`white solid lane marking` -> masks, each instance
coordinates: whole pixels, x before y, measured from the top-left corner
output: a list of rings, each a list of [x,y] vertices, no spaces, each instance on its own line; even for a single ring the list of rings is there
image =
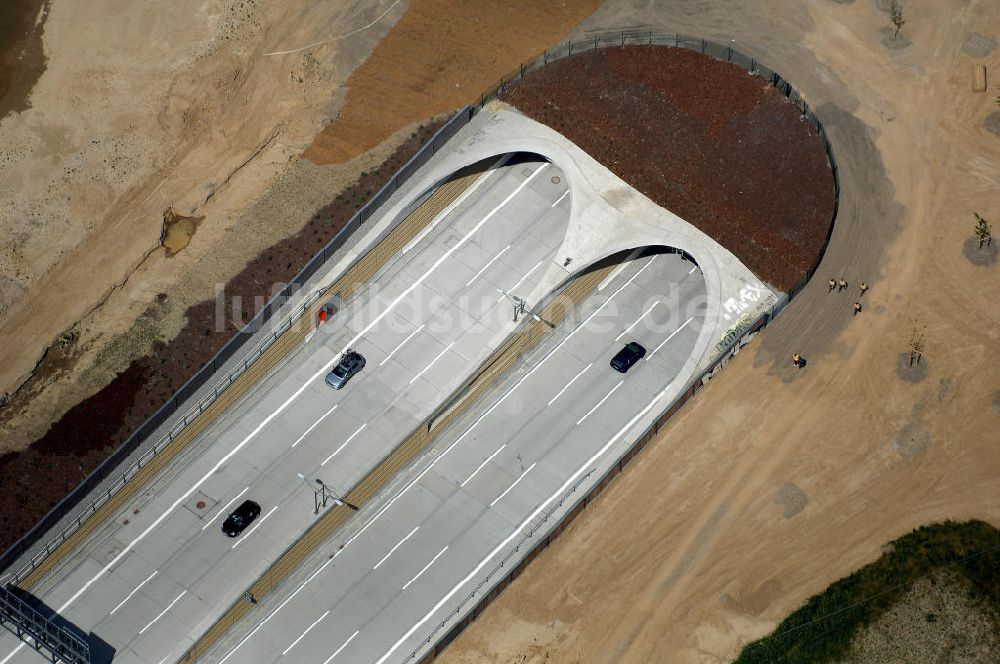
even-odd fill
[[[459,486],[463,487],[470,481],[494,458],[507,446],[503,444],[492,454],[483,461]]]
[[[164,615],[186,594],[187,590],[184,590],[159,614],[143,628],[139,632],[140,635],[146,631],[157,621]]]
[[[625,336],[642,320],[659,304],[662,302],[658,301],[652,305],[638,318],[630,325],[617,337],[616,336],[616,341],[621,340]]]
[[[623,378],[619,383],[614,386],[607,395],[603,398],[581,418],[576,423],[577,427],[585,420],[603,404],[604,404],[611,395],[625,382]]]
[[[328,416],[335,410],[337,409],[339,404],[336,404],[331,408],[314,423],[291,445],[292,448],[296,447],[306,436]]]
[[[483,559],[477,565],[469,574],[460,581],[418,621],[412,625],[409,629],[375,664],[382,664],[391,657],[396,650],[419,629],[471,579],[490,563],[497,554],[502,550],[545,510],[553,500],[560,496],[583,475],[584,471],[609,450],[613,444],[641,418],[647,414],[661,397],[666,393],[666,389],[658,394],[646,407],[635,416],[599,450],[582,465],[552,494],[538,505],[533,512]]]
[[[181,496],[149,526],[74,594],[58,608],[56,612],[63,612],[133,549],[135,545],[155,529],[180,505],[186,501],[194,492],[226,462],[234,456],[272,420],[280,414],[318,378],[325,375],[338,360],[341,354],[353,345],[385,317],[404,298],[415,289],[438,267],[459,248],[498,211],[526,187],[549,163],[545,163],[537,169],[495,208],[489,213],[464,237],[443,255],[381,313],[349,342],[344,349],[303,385],[277,409],[267,417],[249,434],[197,482]],[[24,646],[20,644],[9,656],[0,662],[4,664]]]
[[[133,590],[115,607],[110,611],[109,615],[112,615],[119,609],[149,581],[158,574],[158,570],[153,572]]]
[[[647,361],[659,350],[668,342],[678,333],[682,330],[693,320],[693,316],[690,317],[679,327],[654,349],[647,359]]]
[[[264,521],[278,509],[277,504],[245,534],[241,536],[237,542],[232,545],[231,549],[234,549],[252,535],[254,531],[262,525]]]
[[[507,245],[477,272],[465,285],[467,287],[471,285],[479,277],[497,260],[507,251],[511,248],[511,245]]]
[[[550,406],[584,373],[593,366],[592,362],[585,367],[568,382],[548,403],[547,405]]]
[[[426,467],[372,516],[362,527],[359,531],[345,542],[345,547],[366,531],[384,513],[456,446],[470,434],[481,421],[487,417],[510,397],[520,385],[538,370],[575,334],[587,324],[608,302],[637,278],[653,262],[651,261],[638,270],[636,274],[621,286],[596,310],[565,338],[551,350],[533,367],[520,378],[517,383],[481,415],[453,442],[437,457],[430,462]],[[330,561],[323,564],[324,568]],[[345,549],[340,549],[336,555]],[[275,611],[280,610],[280,605]]]
[[[297,644],[320,622],[331,612],[328,610],[324,613],[308,627],[307,627],[303,633],[282,652],[282,656],[286,655]]]
[[[366,427],[367,423],[363,423],[354,433],[329,456],[321,463],[321,467],[326,465],[329,461],[341,451]]]
[[[344,551],[400,499],[453,449],[465,439],[479,424],[510,397],[522,383],[532,375],[596,315],[614,297],[630,284],[646,269],[652,264],[652,260],[621,286],[596,310],[534,366],[519,379],[517,383],[492,405],[437,457],[432,460],[419,474],[412,479],[370,518],[357,533],[348,538],[340,549],[319,567],[270,613],[264,618],[231,650],[220,660],[220,664],[227,660],[290,602],[316,577],[320,574]],[[471,576],[456,587],[416,626],[402,639],[393,646],[379,662],[383,662],[398,648],[400,644],[422,624],[468,580]],[[626,426],[626,429],[649,410],[655,402],[654,400]],[[610,447],[625,430],[624,428],[606,447]],[[505,543],[514,537],[519,531],[516,531]],[[595,458],[604,453],[602,450]],[[537,510],[532,518],[541,510]],[[527,524],[526,520],[521,527]]]
[[[504,497],[521,482],[521,481],[536,465],[536,463],[532,463],[527,469],[523,471],[521,475],[502,493],[490,503],[490,507],[492,507]]]
[[[423,229],[411,240],[406,244],[400,252],[404,256],[408,251],[414,247],[438,225],[443,220],[451,214],[461,205],[491,177],[501,167],[508,161],[511,155],[509,153],[496,161],[486,173],[476,179],[474,183],[467,189],[455,200],[443,209],[435,218],[432,222]]]
[[[550,208],[554,208],[555,207],[568,195],[569,192],[568,188],[550,207]]]
[[[412,384],[431,368],[444,354],[454,346],[455,342],[453,341],[446,346],[426,367],[412,378],[409,382],[409,384]]]
[[[636,279],[644,271],[652,264],[656,257],[654,256],[648,263],[641,268],[627,281],[619,287],[591,314],[559,344],[556,347],[553,351],[557,350],[578,332],[584,328],[586,324],[608,305],[615,296],[616,296]],[[539,363],[539,365],[551,356],[551,353]]]
[[[356,631],[322,664],[329,664],[359,633],[360,630]]]
[[[213,516],[211,520],[204,525],[201,529],[203,531],[207,528],[227,510],[235,501],[249,490],[249,487],[247,487],[243,490],[233,498],[222,508]]]
[[[519,287],[528,277],[544,263],[544,259],[540,261],[525,274],[514,284],[503,293],[500,296],[496,301],[499,302],[508,294],[513,294],[513,291]]]
[[[405,590],[421,576],[425,572],[431,567],[436,560],[448,550],[449,546],[446,546],[436,555],[409,581],[403,586],[401,590]]]
[[[372,569],[373,571],[378,569],[396,550],[419,530],[420,526],[418,525],[412,530],[395,545],[387,553]]]
[[[413,331],[398,345],[387,356],[379,365],[381,367],[391,359],[410,339],[421,331],[427,324],[422,324]]]

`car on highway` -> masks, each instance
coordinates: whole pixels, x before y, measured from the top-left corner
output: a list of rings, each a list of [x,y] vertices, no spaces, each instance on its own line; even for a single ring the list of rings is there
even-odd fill
[[[620,373],[625,373],[646,354],[646,350],[642,345],[637,342],[629,342],[611,359],[610,366]]]
[[[358,352],[348,349],[341,358],[340,361],[326,377],[325,380],[326,384],[335,389],[340,389],[344,387],[350,378],[363,369],[366,363],[365,358]]]
[[[261,511],[261,507],[255,502],[250,500],[246,500],[233,512],[229,516],[224,522],[222,526],[222,531],[229,537],[236,537],[260,515]]]

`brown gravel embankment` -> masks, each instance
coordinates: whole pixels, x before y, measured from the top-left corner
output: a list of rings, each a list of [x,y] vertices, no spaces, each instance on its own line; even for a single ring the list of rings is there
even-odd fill
[[[770,84],[737,66],[690,50],[657,46],[626,46],[591,51],[558,60],[528,75],[500,97],[537,121],[555,128],[647,197],[688,221],[727,248],[762,279],[786,292],[800,282],[819,259],[831,226],[835,200],[833,177],[822,141],[795,106]]]
[[[0,455],[0,551],[9,547],[101,462],[223,346],[236,330],[240,317],[227,309],[224,327],[217,324],[214,298],[190,307],[186,313],[187,324],[169,344],[158,343],[153,356],[139,358],[100,392],[69,410],[46,434],[24,451]],[[302,231],[262,252],[225,286],[227,304],[239,297],[244,304],[243,324],[257,313],[249,303],[269,299],[274,284],[287,282],[416,151],[443,122],[434,122],[423,125],[378,168],[362,175],[358,181],[313,215]],[[158,316],[158,304],[152,305],[146,315]],[[168,296],[161,293],[160,304]]]

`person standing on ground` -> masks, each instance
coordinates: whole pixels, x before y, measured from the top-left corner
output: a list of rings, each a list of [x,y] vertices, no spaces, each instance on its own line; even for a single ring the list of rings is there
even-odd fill
[[[796,368],[801,369],[804,365],[804,361],[799,353],[794,353],[792,356],[792,360],[793,364]]]
[[[828,288],[828,293],[832,292],[836,286],[837,284],[836,280],[832,278],[828,281],[829,290]]]
[[[860,292],[860,297],[863,297],[867,291],[869,287],[868,286],[865,282],[861,282],[859,286]]]
[[[841,277],[838,283],[838,292],[843,290],[847,288],[848,287],[848,283],[845,278]]]
[[[854,316],[861,312],[862,308],[862,306],[859,301],[858,303],[857,300],[853,305],[853,310]]]

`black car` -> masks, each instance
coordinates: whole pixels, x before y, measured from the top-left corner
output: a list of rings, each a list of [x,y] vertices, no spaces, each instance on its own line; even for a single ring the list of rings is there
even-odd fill
[[[228,537],[236,537],[260,515],[261,509],[259,505],[251,500],[248,500],[243,503],[233,512],[229,516],[222,525],[222,530]]]
[[[359,353],[352,350],[348,349],[343,355],[340,361],[326,377],[324,382],[335,389],[342,389],[349,379],[364,368],[366,362],[364,357]]]
[[[646,354],[646,350],[643,346],[636,342],[630,342],[611,359],[610,366],[620,373],[625,373],[639,360]]]

